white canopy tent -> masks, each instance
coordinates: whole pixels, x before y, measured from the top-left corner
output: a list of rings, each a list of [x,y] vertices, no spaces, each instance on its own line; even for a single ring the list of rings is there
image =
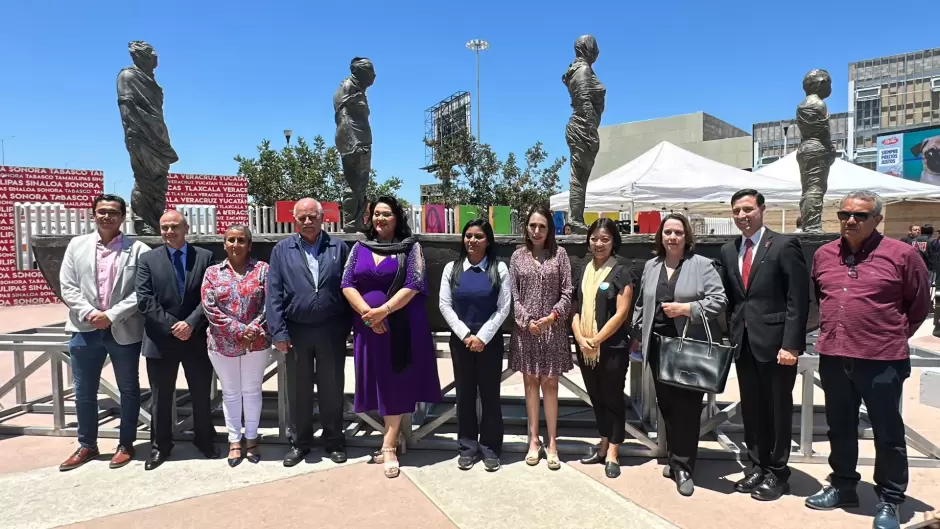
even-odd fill
[[[844,195],[852,191],[862,189],[874,191],[883,197],[887,203],[909,200],[940,201],[940,186],[936,186],[880,173],[837,158],[830,168],[827,191],[825,201],[839,201]],[[769,202],[798,202],[802,191],[800,174],[795,151],[781,159],[758,170],[755,174],[769,177],[790,183],[790,189],[784,191],[759,188]]]
[[[617,169],[587,184],[586,211],[633,211],[637,206],[649,208],[680,208],[687,204],[728,202],[734,193],[743,188],[755,188],[766,194],[775,193],[785,194],[792,191],[792,184],[769,175],[760,175],[732,167],[689,152],[668,142],[663,142]],[[569,192],[564,192],[550,197],[550,208],[555,211],[569,211]],[[799,185],[797,191],[795,201],[799,201]]]

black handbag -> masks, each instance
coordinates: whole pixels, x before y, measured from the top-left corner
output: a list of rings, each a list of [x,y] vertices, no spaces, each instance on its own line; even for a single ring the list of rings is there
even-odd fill
[[[656,348],[658,362],[657,377],[661,383],[686,389],[719,395],[724,391],[735,353],[735,347],[713,342],[709,324],[703,312],[702,319],[706,329],[707,342],[686,338],[691,318],[687,319],[681,338],[667,337],[654,333],[654,339],[650,346]]]

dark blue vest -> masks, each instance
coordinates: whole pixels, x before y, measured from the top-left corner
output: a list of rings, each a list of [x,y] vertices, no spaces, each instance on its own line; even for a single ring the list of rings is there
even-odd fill
[[[452,296],[453,308],[460,320],[475,334],[498,309],[499,283],[494,287],[491,283],[488,274],[484,271],[474,271],[472,267],[460,274],[458,285]],[[497,266],[499,263],[489,263],[489,266]],[[461,264],[455,262],[455,266]]]

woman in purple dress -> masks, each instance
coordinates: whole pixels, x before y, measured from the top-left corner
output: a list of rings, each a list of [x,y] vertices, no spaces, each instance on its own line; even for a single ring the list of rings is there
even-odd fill
[[[556,443],[558,411],[558,376],[573,368],[571,348],[568,335],[572,288],[571,267],[566,251],[557,245],[554,235],[555,230],[551,212],[545,206],[535,206],[528,213],[525,229],[525,245],[514,252],[510,265],[510,283],[512,288],[515,325],[511,337],[508,367],[523,373],[528,421],[529,449],[525,459],[527,464],[534,466],[539,463],[543,448],[539,440],[539,393],[541,388],[543,398],[548,437],[544,449],[548,467],[552,470],[560,469]]]
[[[426,268],[420,244],[413,238],[402,207],[393,197],[381,197],[370,205],[370,222],[367,228],[367,240],[357,242],[350,251],[341,286],[348,301],[359,316],[353,318],[354,352],[356,383],[354,408],[357,413],[378,410],[384,421],[386,430],[381,451],[373,456],[375,463],[384,463],[385,477],[394,478],[400,474],[397,452],[401,437],[401,420],[403,415],[413,413],[417,402],[437,403],[442,399],[433,342],[425,309],[427,290]]]

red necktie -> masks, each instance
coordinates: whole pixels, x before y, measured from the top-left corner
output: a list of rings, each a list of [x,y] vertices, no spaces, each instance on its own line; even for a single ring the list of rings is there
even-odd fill
[[[752,255],[753,241],[749,238],[745,240],[745,252],[743,258],[741,271],[744,288],[747,289],[752,262]]]

